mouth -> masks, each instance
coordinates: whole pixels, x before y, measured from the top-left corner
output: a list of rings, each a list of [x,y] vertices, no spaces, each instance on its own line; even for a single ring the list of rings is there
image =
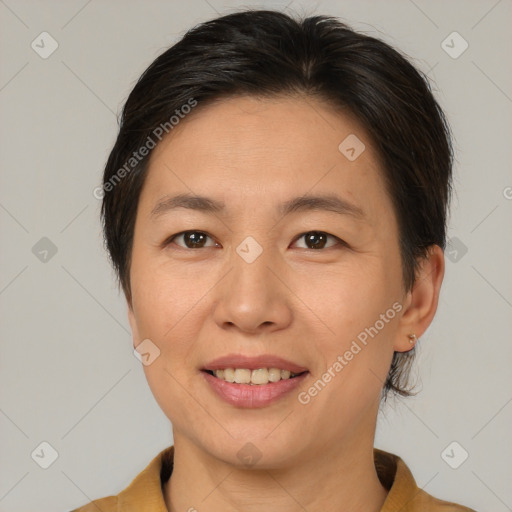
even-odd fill
[[[282,358],[271,356],[248,357],[234,354],[217,359],[205,365],[200,372],[212,391],[225,402],[238,408],[259,408],[267,406],[289,394],[295,389],[306,379],[310,372],[305,368]]]
[[[225,378],[226,370],[228,370],[228,378],[232,377],[229,371],[231,369],[217,370],[215,372],[222,372],[222,378],[216,376],[212,370],[203,370],[201,373],[212,392],[224,402],[232,406],[239,408],[253,409],[266,407],[275,402],[282,399],[298,388],[310,373],[305,371],[293,376],[286,371],[283,379],[279,374],[279,380],[272,382],[268,379],[274,372],[268,372],[266,368],[252,370],[250,374],[252,378],[255,373],[255,380],[261,384],[247,382],[249,373],[248,369],[241,368],[232,370],[236,378],[245,382],[228,382]],[[266,377],[263,370],[267,372]],[[277,371],[274,376],[277,378]]]

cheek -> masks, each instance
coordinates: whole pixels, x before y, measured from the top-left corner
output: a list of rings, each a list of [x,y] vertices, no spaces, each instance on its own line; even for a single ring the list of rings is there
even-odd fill
[[[337,379],[337,382],[350,378],[351,383],[369,377],[369,368],[384,380],[393,352],[392,346],[398,319],[396,308],[400,297],[400,282],[399,265],[382,259],[368,258],[364,264],[347,266],[346,270],[326,275],[319,271],[318,275],[310,274],[312,286],[299,288],[298,295],[307,298],[306,302],[311,311],[311,321],[318,325],[314,346],[317,353],[322,355],[323,368],[319,368],[318,372],[323,372],[337,361],[339,356],[344,358],[343,379]]]
[[[209,287],[206,279],[200,279],[197,274],[193,277],[188,275],[181,269],[169,268],[169,264],[156,261],[147,256],[146,258],[135,258],[132,267],[132,287],[134,307],[140,336],[153,337],[161,342],[176,336],[183,326],[181,320],[187,317],[193,309],[196,314],[200,309],[200,300]]]
[[[391,306],[394,300],[396,286],[390,278],[391,273],[387,271],[385,263],[375,258],[367,258],[366,261],[349,265],[338,270],[327,273],[321,268],[308,272],[308,277],[306,281],[296,283],[299,297],[304,297],[304,301],[310,308],[330,329],[335,337],[345,338],[364,327],[370,322],[375,322],[384,311]]]
[[[193,355],[197,347],[194,342],[205,311],[200,300],[208,288],[206,283],[197,278],[193,280],[189,277],[159,265],[151,265],[148,258],[146,266],[139,259],[137,267],[134,263],[133,282],[134,308],[140,339],[148,338],[156,344],[160,351],[159,357],[151,364],[143,367],[147,382],[156,401],[175,427],[186,429],[185,419],[188,424],[193,421],[202,428],[207,429],[204,412],[190,393],[191,370],[187,363],[194,360]]]

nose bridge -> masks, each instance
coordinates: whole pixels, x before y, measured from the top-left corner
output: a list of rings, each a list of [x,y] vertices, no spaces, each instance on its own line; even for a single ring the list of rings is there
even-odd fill
[[[234,249],[230,259],[233,267],[231,278],[232,282],[230,291],[234,297],[238,294],[238,300],[242,302],[249,302],[252,297],[255,307],[258,300],[264,301],[268,299],[276,285],[274,276],[269,267],[277,264],[275,252],[268,240],[262,240],[262,236],[258,237],[261,243],[253,236],[248,235]]]
[[[259,242],[252,236],[246,236],[240,244],[234,247],[229,259],[231,270],[218,294],[215,309],[215,320],[220,325],[233,324],[246,331],[253,331],[264,325],[278,327],[283,327],[291,318],[290,306],[286,289],[275,275],[279,262],[277,252],[269,243]]]
[[[272,279],[273,275],[269,268],[273,261],[276,265],[276,258],[272,256],[273,249],[268,243],[264,246],[257,241],[254,237],[248,236],[236,247],[232,255],[231,259],[233,266],[232,278],[235,284],[239,283],[238,290],[244,293],[250,290],[243,290],[246,288],[252,288],[254,293],[261,292],[269,292],[272,284],[267,281]]]

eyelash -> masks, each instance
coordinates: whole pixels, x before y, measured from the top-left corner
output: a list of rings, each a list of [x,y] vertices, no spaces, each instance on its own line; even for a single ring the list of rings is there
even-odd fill
[[[309,234],[316,234],[325,235],[329,238],[333,239],[338,243],[331,246],[319,249],[305,248],[301,248],[306,250],[315,251],[324,251],[328,249],[335,248],[337,246],[348,247],[347,243],[338,237],[329,233],[323,231],[315,230],[310,230],[299,235],[294,239],[293,243],[299,240],[305,236]],[[191,233],[196,233],[205,235],[212,240],[215,240],[207,232],[196,230],[187,230],[175,234],[166,239],[162,245],[166,247],[173,243],[175,239],[181,236]],[[214,247],[212,246],[203,247],[195,248],[190,248],[176,244],[180,249],[189,250],[195,250]]]

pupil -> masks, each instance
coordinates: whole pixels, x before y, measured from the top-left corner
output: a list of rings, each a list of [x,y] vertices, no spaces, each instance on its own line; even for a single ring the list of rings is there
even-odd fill
[[[310,248],[316,249],[324,247],[324,246],[326,242],[326,238],[325,234],[317,232],[312,232],[307,235],[306,234],[307,243],[312,245],[312,247]]]
[[[193,232],[185,235],[186,245],[190,247],[201,247],[203,242],[204,242],[205,235],[202,233]]]

